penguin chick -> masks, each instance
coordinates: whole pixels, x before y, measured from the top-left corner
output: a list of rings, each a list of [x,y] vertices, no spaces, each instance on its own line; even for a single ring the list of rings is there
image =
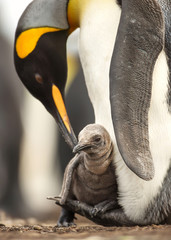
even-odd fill
[[[64,175],[64,179],[61,194],[60,193],[61,198],[60,203],[64,204],[67,198],[74,198],[80,201],[91,205],[95,205],[103,201],[111,199],[116,199],[117,186],[116,183],[116,178],[114,174],[112,161],[114,157],[114,147],[109,134],[104,127],[98,124],[90,124],[85,127],[80,133],[78,137],[79,143],[74,147],[73,152],[78,153],[70,162],[67,166]]]
[[[93,216],[100,212],[103,213],[110,209],[116,208],[117,204],[117,189],[116,178],[114,172],[113,160],[114,156],[114,147],[111,139],[109,134],[104,127],[98,124],[90,124],[85,127],[79,134],[78,139],[79,140],[78,144],[74,147],[73,152],[78,154],[70,161],[65,170],[64,177],[61,194],[60,195],[60,204],[64,205],[67,199],[73,199],[87,204],[94,207],[92,212],[92,216]],[[72,220],[74,219],[74,213],[68,211],[64,209],[58,221],[58,226],[68,226],[73,224]]]

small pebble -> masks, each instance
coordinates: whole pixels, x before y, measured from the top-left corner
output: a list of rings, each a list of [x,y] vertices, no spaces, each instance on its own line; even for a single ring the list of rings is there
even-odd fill
[[[34,225],[33,228],[35,230],[42,230],[42,227],[38,225]]]
[[[0,222],[0,227],[5,227],[5,224],[1,223]]]

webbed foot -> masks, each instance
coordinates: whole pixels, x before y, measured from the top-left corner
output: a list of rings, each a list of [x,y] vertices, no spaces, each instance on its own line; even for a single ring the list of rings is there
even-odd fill
[[[68,210],[62,207],[61,213],[57,222],[57,225],[55,226],[60,227],[74,227],[77,225],[74,222],[74,217],[75,219],[74,215],[75,215],[73,211]],[[58,201],[58,205],[62,206],[61,203],[61,198],[60,196],[56,196],[54,197],[47,197],[48,200],[52,200],[55,201],[56,204]]]
[[[76,225],[74,222],[74,212],[66,210],[67,209],[62,208],[62,210],[59,218],[57,223],[57,227],[75,227]]]

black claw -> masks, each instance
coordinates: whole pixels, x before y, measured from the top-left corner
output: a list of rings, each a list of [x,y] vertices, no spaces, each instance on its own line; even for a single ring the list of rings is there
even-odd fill
[[[91,214],[92,218],[96,216],[99,211],[96,207],[94,207],[91,212]]]
[[[114,209],[118,208],[118,205],[116,201],[112,199],[113,200],[108,200],[98,203],[100,204],[95,205],[92,211],[92,216],[95,217],[98,215],[99,216],[105,213],[110,210],[114,210]]]
[[[64,221],[65,222],[60,223],[62,222],[58,222],[56,226],[57,227],[76,227],[76,224],[74,222],[70,222]]]

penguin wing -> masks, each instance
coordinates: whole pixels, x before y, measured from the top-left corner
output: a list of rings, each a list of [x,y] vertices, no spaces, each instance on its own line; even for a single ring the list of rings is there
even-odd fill
[[[138,176],[145,180],[151,180],[154,176],[154,166],[149,146],[148,125],[148,113],[150,105],[152,86],[152,76],[155,63],[159,54],[163,49],[164,30],[163,15],[160,7],[156,0],[126,0],[122,2],[122,12],[116,40],[110,68],[110,96],[113,125],[119,150],[127,166]]]
[[[165,50],[167,57],[168,65],[170,69],[171,66],[171,39],[170,35],[171,23],[171,0],[160,0],[159,3],[161,7],[164,16],[165,22]],[[171,72],[170,74],[169,85],[170,89],[168,95],[169,110],[170,110],[171,102]]]

